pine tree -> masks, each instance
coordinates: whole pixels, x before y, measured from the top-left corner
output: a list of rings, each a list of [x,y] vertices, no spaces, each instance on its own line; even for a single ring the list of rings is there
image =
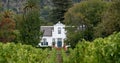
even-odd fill
[[[0,0],[0,7],[2,7],[2,1]]]
[[[51,10],[50,17],[50,21],[54,23],[57,23],[59,21],[63,22],[64,18],[65,11],[66,13],[69,7],[70,8],[72,5],[72,0],[52,0],[53,5],[53,9]]]
[[[24,6],[24,11],[23,22],[20,24],[22,25],[20,30],[21,36],[21,37],[23,44],[27,44],[35,46],[39,43],[40,39],[39,36],[40,38],[40,22],[39,17],[40,15],[38,5],[38,0],[33,1],[35,0],[28,0],[25,7]]]

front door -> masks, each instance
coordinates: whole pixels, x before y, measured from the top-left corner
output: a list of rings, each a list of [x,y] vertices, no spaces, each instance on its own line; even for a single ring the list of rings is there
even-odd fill
[[[62,39],[60,38],[58,38],[57,45],[58,48],[62,47]]]

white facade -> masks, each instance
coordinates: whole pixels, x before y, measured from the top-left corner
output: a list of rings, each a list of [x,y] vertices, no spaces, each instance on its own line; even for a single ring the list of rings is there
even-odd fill
[[[64,43],[64,41],[66,37],[65,25],[63,25],[63,24],[59,22],[53,26],[41,26],[41,28],[43,32],[43,36],[39,44],[41,47],[49,46],[53,46],[53,41],[55,43],[55,47],[63,47]]]

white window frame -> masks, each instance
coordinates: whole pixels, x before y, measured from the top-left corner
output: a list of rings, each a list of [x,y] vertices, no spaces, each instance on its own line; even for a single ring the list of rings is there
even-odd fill
[[[61,27],[58,27],[58,34],[61,34]]]

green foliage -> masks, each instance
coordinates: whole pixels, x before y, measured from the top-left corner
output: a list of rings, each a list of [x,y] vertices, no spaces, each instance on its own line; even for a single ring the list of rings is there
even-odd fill
[[[47,49],[43,50],[39,48],[32,47],[31,45],[23,45],[20,43],[15,44],[13,43],[8,43],[6,44],[0,43],[0,63],[56,63],[57,51],[54,49],[51,51]]]
[[[2,10],[2,5],[1,0],[0,1],[0,13]]]
[[[110,7],[104,14],[103,19],[102,17],[102,22],[96,27],[95,28],[95,36],[98,37],[105,37],[111,34],[116,31],[118,31],[119,33],[120,29],[120,13],[119,15],[120,11],[120,1],[118,0],[114,0],[110,6]]]
[[[69,53],[67,53],[63,50],[60,52],[62,52],[61,54],[63,59],[63,63],[120,63],[120,53],[119,55],[120,49],[119,51],[120,47],[120,33],[114,33],[114,34],[110,36],[105,38],[101,38],[95,39],[95,40],[91,42],[83,40],[83,41],[78,43],[76,47],[77,48],[72,49],[68,49],[69,51]],[[56,63],[58,59],[57,58],[58,50],[57,52],[54,48],[52,51],[39,49],[37,48],[35,48],[30,45],[23,45],[19,43],[18,44],[10,43],[5,44],[1,43],[0,44],[0,63]]]
[[[19,44],[10,43],[4,44],[0,43],[0,63],[46,63],[44,62],[47,57],[49,52],[47,51],[49,50],[45,50],[43,51],[42,49],[38,49],[33,47],[29,45],[23,45],[19,43]]]
[[[83,0],[71,0],[75,3],[78,3],[82,1]]]
[[[45,60],[45,63],[57,63],[57,60],[56,62],[57,58],[56,59],[57,55],[57,52],[54,48],[52,51],[50,51],[48,59]]]
[[[91,42],[83,40],[83,41],[78,43],[75,49],[70,49],[70,53],[67,57],[66,54],[63,53],[62,56],[63,54],[63,60],[64,58],[63,62],[66,63],[120,63],[120,53],[119,55],[120,49],[119,50],[120,46],[120,31],[119,33],[115,33],[112,35],[108,37],[104,38],[98,38]]]
[[[18,29],[20,29],[22,25],[21,24],[23,20],[23,15],[21,14],[16,14],[15,17],[16,25],[16,29],[20,30]]]
[[[101,20],[102,15],[103,11],[105,11],[107,7],[107,2],[99,0],[90,0],[86,1],[81,1],[80,3],[76,4],[67,11],[69,12],[66,12],[65,17],[64,15],[65,19],[64,22],[69,25],[71,25],[69,24],[76,26],[77,25],[86,24],[84,25],[93,24],[91,25],[96,26]]]
[[[33,0],[28,0],[28,1],[25,7],[24,6],[24,10],[23,21],[22,21],[20,29],[21,37],[23,44],[29,44],[35,46],[39,43],[40,39],[40,22],[41,22],[39,18],[40,16],[38,5],[38,2]]]
[[[73,30],[70,30],[67,28],[66,27],[67,31],[67,43],[69,39],[70,41],[68,42],[77,44],[79,40],[85,39],[86,40],[92,41],[94,38],[94,27],[96,27],[101,21],[103,13],[108,9],[109,5],[108,6],[109,2],[104,1],[100,0],[89,0],[87,1],[81,1],[80,3],[76,4],[67,11],[69,12],[66,12],[64,18],[65,16],[65,21],[64,19],[65,24],[70,26],[74,26],[74,29],[70,28]],[[76,34],[76,36],[79,35],[77,36],[82,36],[77,39],[76,37],[75,39],[74,38],[73,34]],[[78,40],[75,42],[74,42],[72,41],[74,40]]]
[[[75,47],[79,40],[80,41],[81,41],[83,37],[81,36],[83,35],[82,32],[77,32],[73,34],[71,34],[74,32],[70,32],[72,33],[69,33],[69,36],[68,34],[66,41],[65,39],[65,43],[70,44],[72,48],[76,48]]]
[[[12,12],[10,10],[4,11],[1,17],[0,24],[0,41],[2,42],[6,42],[4,43],[14,40],[15,36],[13,33],[14,29],[15,31],[15,26],[16,24],[13,18],[12,17]]]
[[[18,30],[14,30],[13,33],[15,35],[15,39],[12,41],[15,43],[20,43],[21,41],[20,36],[21,38],[20,31]]]
[[[68,8],[70,8],[72,5],[72,1],[70,0],[52,0],[53,5],[54,5],[52,10],[51,11],[50,15],[49,18],[50,16],[50,21],[54,23],[57,23],[59,21],[63,22],[64,18],[64,13],[67,12]]]

